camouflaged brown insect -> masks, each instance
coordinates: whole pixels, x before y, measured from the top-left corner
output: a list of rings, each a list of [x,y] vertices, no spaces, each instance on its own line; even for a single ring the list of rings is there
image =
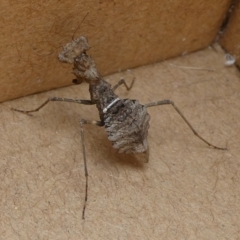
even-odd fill
[[[48,99],[36,109],[28,111],[13,109],[13,110],[25,113],[35,112],[39,110],[51,101],[57,101],[72,102],[81,104],[92,105],[96,104],[99,112],[100,121],[93,121],[82,119],[80,122],[83,153],[86,180],[85,191],[85,200],[82,214],[82,218],[85,219],[85,212],[88,196],[88,176],[84,138],[84,133],[83,124],[92,124],[100,126],[104,126],[108,135],[108,139],[112,142],[114,148],[118,149],[119,153],[136,154],[144,154],[146,162],[148,161],[148,150],[149,148],[147,139],[148,133],[150,116],[147,112],[147,108],[160,105],[172,105],[185,122],[188,125],[195,135],[211,147],[222,150],[227,149],[218,147],[210,143],[201,137],[195,130],[176,106],[172,100],[164,100],[150,103],[143,105],[136,100],[126,99],[121,99],[113,92],[123,83],[127,90],[130,90],[134,83],[134,79],[129,88],[124,79],[121,80],[113,87],[103,79],[103,78],[98,72],[95,64],[92,58],[86,53],[90,48],[90,47],[86,38],[82,36],[67,44],[59,55],[59,61],[69,63],[74,65],[73,70],[73,74],[77,77],[72,81],[76,84],[79,84],[85,81],[89,84],[90,100],[83,100],[54,97]]]
[[[119,150],[120,153],[140,153],[147,152],[148,146],[147,137],[150,117],[145,106],[140,104],[137,100],[123,99],[118,98],[114,91],[121,83],[125,83],[124,80],[120,81],[113,89],[110,84],[106,82],[98,72],[95,64],[91,57],[86,54],[86,51],[90,48],[85,37],[80,37],[65,47],[63,51],[59,55],[59,59],[63,62],[74,63],[73,73],[77,78],[75,82],[78,83],[82,82],[83,80],[89,83],[89,90],[91,97],[91,103],[96,104],[99,112],[100,120],[96,125],[104,126],[108,135],[108,139],[113,143],[113,147]]]

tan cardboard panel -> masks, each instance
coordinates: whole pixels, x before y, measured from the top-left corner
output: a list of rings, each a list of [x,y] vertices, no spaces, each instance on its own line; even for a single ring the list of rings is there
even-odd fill
[[[232,13],[229,22],[222,38],[220,42],[221,44],[236,60],[237,65],[240,66],[240,2],[238,1],[236,1],[236,5],[233,12]]]
[[[0,25],[1,29],[0,48],[1,56],[0,101],[15,98],[33,93],[68,85],[71,83],[71,66],[60,64],[57,59],[57,55],[63,45],[70,41],[76,31],[75,36],[83,35],[87,36],[92,47],[92,53],[100,71],[104,75],[158,61],[175,56],[188,53],[207,46],[214,40],[231,0],[210,0],[185,0],[171,1],[167,0],[157,1],[135,1],[123,0],[111,1],[107,0],[97,1],[63,1],[53,0],[51,1],[18,1],[0,1],[1,17]],[[89,14],[80,27],[81,22],[88,12]]]
[[[203,137],[219,146],[226,146],[230,149],[226,151],[213,150],[197,139],[171,106],[164,106],[148,109],[151,116],[149,135],[150,155],[149,164],[137,163],[136,158],[116,153],[107,138],[104,128],[89,125],[85,127],[86,148],[89,174],[89,196],[85,223],[81,218],[83,204],[85,183],[79,122],[81,118],[99,120],[95,106],[86,106],[77,104],[53,102],[31,117],[23,114],[11,111],[10,107],[29,109],[37,106],[50,96],[56,96],[89,99],[88,86],[84,84],[55,90],[1,104],[0,139],[1,152],[0,165],[1,186],[0,191],[0,204],[1,222],[0,235],[2,239],[84,239],[88,240],[111,239],[207,239],[238,239],[240,226],[239,220],[240,172],[239,158],[240,154],[240,123],[239,72],[235,66],[224,68],[224,53],[220,48],[207,49],[186,56],[139,68],[127,73],[119,73],[106,78],[112,84],[116,84],[121,77],[125,77],[129,83],[134,75],[137,81],[129,93],[122,86],[116,91],[121,98],[138,99],[142,103],[171,98],[195,128]]]

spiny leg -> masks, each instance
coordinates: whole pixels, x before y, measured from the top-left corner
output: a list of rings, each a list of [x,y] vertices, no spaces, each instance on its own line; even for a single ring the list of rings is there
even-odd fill
[[[20,112],[27,114],[31,112],[36,112],[38,111],[50,102],[53,101],[57,101],[70,102],[82,104],[88,105],[92,105],[96,103],[93,103],[89,100],[84,100],[72,99],[56,97],[51,97],[49,98],[45,101],[45,102],[35,109],[26,111],[27,110],[21,110],[13,108],[11,108],[12,110]]]
[[[114,91],[121,85],[124,84],[124,85],[126,88],[128,92],[132,87],[135,81],[135,79],[134,77],[131,83],[130,87],[129,87],[124,79],[122,79],[113,87],[112,88],[113,92]]]
[[[210,146],[216,149],[223,150],[227,150],[227,148],[218,147],[210,143],[200,136],[196,131],[191,125],[181,112],[174,103],[173,101],[169,100],[163,100],[161,101],[154,102],[146,104],[145,103],[145,107],[151,107],[161,105],[167,105],[171,104],[177,112],[182,118],[192,131],[197,137]]]
[[[85,197],[83,209],[82,214],[82,219],[85,219],[85,213],[88,197],[88,173],[87,166],[86,153],[85,149],[84,134],[84,130],[83,125],[86,124],[91,124],[99,126],[104,126],[104,122],[98,121],[87,120],[81,119],[80,123],[81,129],[81,134],[82,146],[83,154],[84,164],[85,180],[86,178],[85,185]]]

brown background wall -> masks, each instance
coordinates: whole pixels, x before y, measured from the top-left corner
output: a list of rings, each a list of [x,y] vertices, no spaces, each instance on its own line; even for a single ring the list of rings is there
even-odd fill
[[[160,2],[154,0],[133,2],[128,0],[106,1],[62,1],[53,0],[45,2],[15,1],[0,1],[1,17],[0,27],[2,35],[0,41],[1,58],[0,101],[10,99],[58,87],[69,85],[71,81],[70,66],[60,64],[56,57],[62,46],[69,42],[77,28],[76,36],[83,35],[87,36],[92,47],[91,53],[96,61],[99,70],[104,75],[129,68],[132,68],[190,52],[206,47],[213,41],[216,35],[231,1],[227,0],[220,1],[216,0],[209,1],[205,0],[197,1],[192,0],[172,1],[164,0]],[[86,13],[90,12],[84,22],[80,24]]]
[[[230,16],[229,22],[227,26],[223,36],[220,42],[222,46],[226,49],[226,51],[230,53],[235,57],[237,65],[240,66],[240,1],[236,1],[236,4]]]

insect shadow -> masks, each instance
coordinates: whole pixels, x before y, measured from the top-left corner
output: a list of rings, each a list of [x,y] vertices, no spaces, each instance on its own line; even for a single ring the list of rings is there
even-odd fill
[[[55,97],[48,98],[45,102],[35,109],[26,111],[27,110],[12,109],[12,110],[28,114],[32,112],[37,112],[50,102],[55,101],[69,102],[87,105],[96,105],[99,112],[100,120],[94,121],[96,120],[81,119],[80,121],[82,145],[84,164],[84,168],[86,180],[85,185],[85,195],[84,204],[82,212],[82,218],[85,219],[85,213],[88,197],[88,175],[84,135],[84,124],[92,124],[98,126],[104,126],[108,136],[108,139],[112,142],[113,148],[117,148],[120,153],[131,154],[143,154],[147,163],[149,158],[149,148],[147,139],[148,133],[150,117],[146,108],[163,105],[171,105],[196,136],[211,147],[221,150],[226,150],[227,148],[218,147],[210,143],[198,134],[172,100],[164,100],[148,103],[143,105],[137,100],[119,98],[115,93],[115,90],[123,84],[128,91],[132,88],[134,82],[134,78],[129,87],[123,78],[113,87],[107,82],[103,78],[98,72],[94,61],[87,53],[90,47],[86,38],[87,37],[81,36],[66,45],[58,57],[61,62],[73,64],[73,73],[76,77],[72,83],[79,84],[84,81],[89,84],[90,100],[75,99]]]

